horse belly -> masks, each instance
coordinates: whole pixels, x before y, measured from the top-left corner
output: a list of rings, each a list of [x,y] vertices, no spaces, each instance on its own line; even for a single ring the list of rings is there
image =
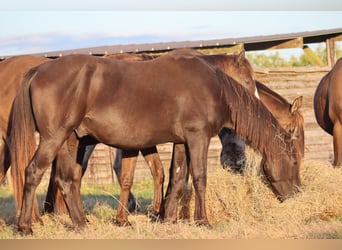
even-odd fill
[[[153,120],[146,117],[135,122],[132,117],[130,117],[119,115],[112,115],[102,119],[97,115],[98,119],[90,118],[84,120],[76,131],[78,135],[90,135],[102,143],[112,146],[124,149],[141,149],[154,146],[161,143],[172,142],[178,143],[185,142],[182,133],[182,129],[178,126],[171,122],[162,123],[154,123]]]

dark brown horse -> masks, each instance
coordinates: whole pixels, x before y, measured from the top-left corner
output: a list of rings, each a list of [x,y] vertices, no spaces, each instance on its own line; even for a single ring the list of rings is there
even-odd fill
[[[342,166],[342,104],[342,61],[341,57],[336,63],[332,69],[322,78],[316,90],[314,97],[314,107],[315,115],[317,122],[322,129],[328,133],[333,136],[334,158],[334,166]]]
[[[80,205],[79,180],[80,173],[71,162],[76,162],[77,142],[86,143],[82,140],[90,136],[103,143],[128,150],[146,148],[162,143],[169,142],[186,145],[189,152],[191,173],[196,194],[195,221],[200,224],[209,225],[205,207],[206,171],[206,161],[210,138],[219,132],[222,127],[234,129],[240,135],[249,140],[254,148],[258,148],[263,156],[263,170],[274,192],[284,198],[294,193],[300,184],[299,171],[300,162],[298,149],[290,133],[281,128],[276,120],[260,101],[234,80],[197,57],[182,57],[164,56],[154,60],[142,62],[131,62],[96,58],[82,55],[71,55],[45,64],[29,71],[15,99],[12,111],[12,126],[10,139],[12,167],[18,168],[22,165],[26,165],[23,204],[18,224],[19,230],[25,233],[31,233],[31,217],[34,192],[44,173],[57,155],[62,154],[70,159],[64,168],[64,176],[58,176],[57,182],[67,204],[70,215],[76,226],[81,227],[85,226],[85,218]],[[22,154],[30,151],[24,148],[32,144],[35,129],[39,132],[40,138],[38,148],[32,152],[33,158],[22,161]]]
[[[20,84],[26,72],[30,69],[34,67],[50,60],[50,59],[39,57],[26,55],[24,56],[14,56],[0,63],[0,80],[1,84],[0,93],[0,98],[1,102],[0,109],[0,133],[1,137],[0,144],[0,183],[3,179],[10,166],[9,152],[5,140],[7,132],[10,109]],[[66,207],[62,196],[57,187],[53,184],[54,182],[55,166],[52,169],[47,198],[44,204],[44,212],[67,212]],[[16,171],[19,169],[12,169],[13,171],[14,196],[17,203],[18,212],[20,211],[22,202],[22,192],[24,180],[24,170],[20,171]],[[155,164],[161,165],[160,158],[153,155],[158,153],[153,148],[141,150],[144,156],[146,161],[150,167],[153,175],[158,176],[158,181],[164,176],[159,167],[152,166]],[[161,184],[156,185],[154,204],[155,211],[159,211],[162,202],[163,190]],[[33,221],[39,221],[39,215],[37,202],[35,202],[35,208],[33,212]],[[89,153],[82,161],[82,168],[85,169],[90,155]],[[136,206],[135,201],[131,198],[130,211],[134,210]],[[55,159],[54,164],[60,163],[63,164],[63,159]],[[93,149],[93,145],[86,146],[89,151]],[[129,60],[125,54],[120,54],[121,57],[125,56],[124,60]],[[129,56],[130,58],[134,58],[133,56]]]
[[[254,78],[253,72],[249,63],[244,57],[244,53],[229,56],[221,55],[205,56],[191,49],[180,49],[172,52],[172,54],[178,54],[197,55],[201,56],[206,60],[221,67],[228,74],[245,86],[251,89],[251,92],[255,92],[255,88],[253,86]],[[157,153],[157,148],[153,148],[141,150],[150,168],[155,181],[154,210],[156,214],[160,214],[160,205],[162,204],[163,184],[164,173],[163,173],[160,159]],[[11,72],[10,70],[3,71],[3,73],[10,74],[18,77],[12,77],[13,81],[9,82],[9,86],[14,87],[13,92],[16,90],[23,75],[23,73],[33,66],[30,61],[44,62],[49,60],[30,56],[20,56],[6,61],[10,62],[13,61],[17,64],[14,66],[12,62],[12,68],[20,69],[15,72]],[[44,206],[45,212],[64,212],[66,209],[63,199],[54,183],[55,168],[53,167],[50,180],[47,197]],[[149,60],[156,57],[142,54],[116,54],[106,56],[109,58],[131,61],[136,61]],[[21,188],[19,187],[23,185],[23,177],[19,180],[17,177],[23,176],[23,173],[14,173],[15,195],[18,205],[19,210],[21,206]],[[129,192],[130,202],[129,210],[133,211],[136,207],[133,195]],[[88,154],[83,161],[82,165],[84,173],[90,154]],[[125,209],[119,209],[118,218],[124,218],[117,221],[124,221],[127,216],[121,216],[121,211],[125,211]],[[56,159],[53,164],[63,163],[62,159],[58,160]],[[94,146],[89,144],[88,148],[88,152],[92,150]],[[8,102],[7,108],[9,112],[11,102]],[[115,168],[115,173],[118,174],[119,169]],[[126,165],[125,158],[123,160],[123,165]],[[21,73],[20,78],[16,72]],[[38,213],[34,216],[38,219]],[[10,99],[13,100],[14,96],[12,95]],[[127,159],[128,163],[132,161]],[[125,156],[125,152],[122,154]]]
[[[296,98],[291,105],[287,100],[257,80],[256,82],[257,91],[261,101],[274,116],[282,127],[292,135],[299,150],[299,159],[301,160],[304,156],[304,121],[303,116],[299,110],[302,104],[302,96]],[[177,153],[173,153],[172,162],[175,161],[171,166],[170,171],[170,179],[165,198],[166,202],[165,203],[166,210],[165,215],[165,219],[174,222],[177,218],[177,208],[178,200],[182,200],[182,203],[180,215],[182,219],[189,219],[189,204],[191,196],[187,194],[188,186],[188,175],[186,166],[189,160],[183,157],[187,149],[182,145],[177,145],[174,147],[178,147]],[[241,171],[244,164],[237,164],[237,159],[240,160],[245,158],[245,140],[240,137],[235,135],[234,131],[224,128],[220,132],[219,137],[222,143],[221,162],[222,166],[232,168],[235,170]],[[186,200],[182,199],[185,192]],[[173,177],[177,175],[177,179]]]
[[[192,49],[178,49],[169,53],[170,55],[177,56],[198,56],[211,64],[219,67],[227,74],[244,86],[249,89],[251,93],[255,93],[254,73],[249,62],[245,57],[244,51],[233,55],[204,55]],[[124,156],[122,159],[123,171],[123,178],[128,179],[126,178],[130,177],[129,185],[121,185],[121,196],[116,219],[119,224],[124,225],[128,223],[127,212],[127,201],[126,197],[130,196],[129,203],[129,209],[134,206],[134,197],[129,191],[133,182],[133,176],[136,158],[132,157],[124,157],[128,154],[129,156],[138,155],[138,151],[133,152],[123,152],[118,154]],[[153,212],[158,216],[163,217],[163,212],[160,206],[163,202],[162,200],[164,176],[163,169],[156,147],[146,149],[141,151],[150,167],[154,182],[155,194]],[[52,177],[50,181],[49,189],[46,202],[44,203],[50,205],[45,207],[50,211],[54,210],[60,211],[64,209],[58,208],[59,204],[63,203],[60,196],[55,196],[52,187],[55,191],[57,188],[52,185],[54,182]],[[107,58],[130,61],[143,61],[153,59],[158,57],[142,54],[123,54],[106,55]],[[119,169],[114,167],[116,175]],[[119,183],[121,183],[120,178],[119,179]]]

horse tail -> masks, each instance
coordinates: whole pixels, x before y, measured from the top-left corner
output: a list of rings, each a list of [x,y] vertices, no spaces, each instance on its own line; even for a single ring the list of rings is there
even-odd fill
[[[21,210],[23,199],[23,194],[25,179],[25,170],[34,153],[36,148],[35,133],[36,129],[35,122],[32,112],[31,106],[30,89],[30,84],[35,74],[36,71],[34,67],[27,73],[19,88],[12,106],[9,123],[9,129],[8,127],[9,135],[10,154],[11,162],[11,170],[13,181],[13,185],[14,197],[17,204],[17,213]],[[36,199],[35,198],[33,214],[36,212],[38,208]],[[32,218],[33,220],[37,219],[34,214]]]

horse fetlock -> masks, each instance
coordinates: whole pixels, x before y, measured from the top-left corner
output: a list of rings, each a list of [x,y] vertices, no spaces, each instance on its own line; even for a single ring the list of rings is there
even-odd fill
[[[205,227],[209,229],[210,229],[214,228],[212,226],[207,219],[202,219],[200,220],[196,220],[195,223],[196,225],[201,227]]]
[[[18,225],[18,231],[20,234],[27,235],[32,235],[33,233],[33,231],[30,224],[19,222]]]
[[[79,233],[83,231],[84,231],[87,226],[87,220],[85,220],[87,219],[83,220],[75,225],[75,232]]]
[[[115,221],[114,219],[114,224],[121,227],[131,226],[131,224],[126,217],[126,219],[124,219],[116,217]]]

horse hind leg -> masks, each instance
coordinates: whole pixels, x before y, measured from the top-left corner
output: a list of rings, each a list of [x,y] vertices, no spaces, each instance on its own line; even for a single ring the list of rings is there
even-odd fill
[[[66,205],[62,194],[56,183],[56,168],[63,168],[63,166],[73,163],[68,163],[65,159],[71,158],[67,156],[61,155],[57,156],[53,163],[46,198],[44,204],[44,213],[50,213],[61,214],[69,212]],[[89,159],[96,145],[94,144],[90,145],[86,145],[81,142],[78,148],[77,162],[82,162],[82,177],[87,169]],[[64,152],[68,152],[65,149]],[[60,151],[63,152],[63,150]]]
[[[127,205],[130,191],[133,184],[134,174],[137,159],[139,151],[135,150],[124,150],[122,153],[122,164],[120,178],[121,189],[119,203],[117,211],[116,220],[116,224],[120,225],[121,226],[125,226],[130,224],[128,220]]]
[[[121,188],[121,180],[120,180],[122,164],[122,158],[123,150],[119,149],[116,149],[115,160],[113,164],[113,169],[118,180],[120,186]],[[127,207],[128,211],[131,213],[139,211],[139,204],[138,204],[136,199],[132,193],[133,192],[129,192],[128,202]]]
[[[333,138],[334,156],[334,166],[339,167],[341,167],[342,165],[342,124],[338,121],[334,123],[333,132]]]
[[[68,211],[62,194],[56,183],[56,172],[57,164],[63,164],[62,156],[57,156],[55,160],[53,161],[48,188],[47,193],[44,204],[44,211],[42,212],[50,214],[53,213],[58,214],[67,213]]]
[[[173,144],[173,150],[170,168],[169,177],[169,181],[164,201],[164,222],[176,223],[177,219],[178,201],[182,198],[184,187],[187,183],[188,175],[188,158],[187,149],[184,144]],[[182,210],[182,214],[186,216],[185,214],[189,213],[183,205]]]
[[[31,229],[32,219],[32,214],[34,205],[35,193],[37,187],[41,181],[42,177],[46,170],[51,164],[63,142],[63,139],[52,138],[48,139],[41,139],[37,149],[32,159],[29,164],[25,170],[25,181],[23,193],[23,201],[21,211],[18,222],[18,230],[26,234],[32,233],[32,227]]]
[[[86,226],[86,218],[84,214],[82,204],[80,190],[81,186],[82,170],[81,161],[79,164],[77,161],[78,147],[78,140],[73,133],[68,140],[64,143],[59,151],[57,156],[57,160],[55,176],[55,182],[64,200],[63,203],[64,205],[65,203],[71,219],[77,230],[82,229]]]

